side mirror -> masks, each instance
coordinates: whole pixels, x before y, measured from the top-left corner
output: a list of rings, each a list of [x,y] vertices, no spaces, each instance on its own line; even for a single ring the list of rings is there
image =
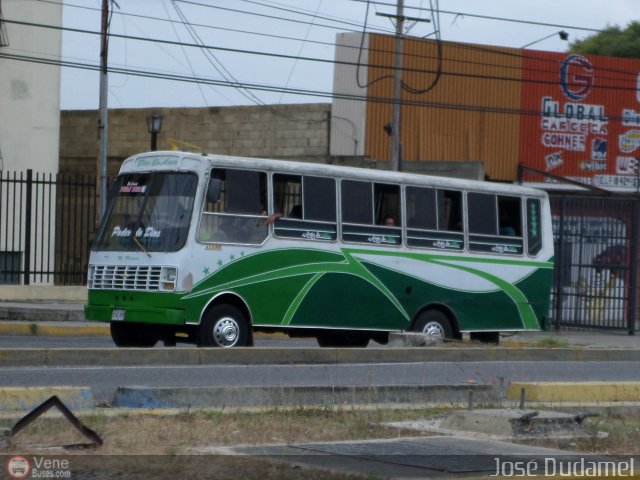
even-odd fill
[[[219,202],[220,198],[222,183],[220,179],[215,178],[211,178],[208,187],[206,197],[207,195],[207,201],[214,204]]]

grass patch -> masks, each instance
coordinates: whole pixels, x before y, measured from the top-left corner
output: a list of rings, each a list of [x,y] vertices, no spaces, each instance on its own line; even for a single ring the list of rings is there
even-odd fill
[[[248,445],[383,438],[395,437],[407,433],[378,425],[384,422],[428,418],[442,414],[444,410],[432,408],[412,409],[364,409],[345,407],[320,406],[258,411],[224,410],[205,410],[183,411],[173,415],[127,414],[113,416],[97,413],[82,419],[87,426],[98,433],[105,442],[99,453],[110,454],[173,455],[187,453],[193,446],[226,446],[240,444]],[[16,444],[67,444],[78,438],[76,433],[62,417],[44,416],[17,435]]]
[[[105,444],[98,449],[86,451],[91,455],[81,456],[86,465],[83,473],[92,469],[98,472],[110,471],[109,475],[94,478],[116,479],[117,472],[126,471],[128,479],[218,478],[311,479],[344,480],[378,477],[374,474],[365,477],[297,466],[287,463],[272,463],[257,457],[239,457],[220,455],[194,455],[193,447],[224,447],[234,445],[287,444],[429,435],[420,432],[387,428],[379,424],[386,422],[433,419],[451,412],[446,408],[421,408],[411,409],[339,407],[326,405],[318,407],[280,408],[265,410],[187,410],[172,414],[132,414],[110,415],[98,412],[82,418],[83,422],[103,438]],[[640,455],[640,414],[624,415],[610,414],[585,420],[588,437],[559,441],[548,439],[525,443],[580,452],[614,455]],[[16,436],[14,453],[27,454],[42,453],[52,455],[51,450],[40,450],[37,445],[60,445],[86,442],[62,417],[48,415],[40,419]],[[14,423],[2,419],[0,426],[11,427]],[[213,470],[216,476],[205,476]]]
[[[547,348],[567,348],[571,345],[567,342],[553,337],[545,337],[538,341],[533,344],[534,347]]]

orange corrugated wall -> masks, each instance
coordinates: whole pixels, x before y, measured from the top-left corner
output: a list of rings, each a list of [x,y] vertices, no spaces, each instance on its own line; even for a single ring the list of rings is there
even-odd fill
[[[404,161],[483,161],[487,176],[494,180],[515,180],[518,161],[522,54],[520,50],[476,45],[443,42],[441,75],[435,87],[425,93],[415,94],[403,90],[402,100],[414,105],[403,105],[401,113],[401,138]],[[393,87],[394,36],[372,35],[370,37],[368,97],[365,146],[365,155],[375,160],[390,160],[390,139],[383,127],[391,122],[391,100]],[[415,90],[427,89],[433,82],[438,68],[437,41],[409,38],[404,41],[403,82]]]

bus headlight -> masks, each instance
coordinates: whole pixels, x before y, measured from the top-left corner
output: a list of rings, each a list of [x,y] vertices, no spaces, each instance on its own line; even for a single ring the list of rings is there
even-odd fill
[[[160,278],[160,291],[175,291],[176,287],[177,275],[177,267],[162,267]]]

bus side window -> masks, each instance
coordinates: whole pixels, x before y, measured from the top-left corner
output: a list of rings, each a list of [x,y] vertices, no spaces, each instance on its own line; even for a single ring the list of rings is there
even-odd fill
[[[279,218],[302,218],[302,178],[300,175],[278,174],[273,174],[273,197],[274,213],[278,214]]]
[[[274,209],[276,214],[280,214],[279,218],[274,224],[274,233],[276,237],[321,241],[334,241],[337,237],[336,210],[336,183],[334,179],[321,177],[273,174]]]
[[[516,197],[502,196],[498,196],[498,208],[499,234],[505,236],[513,236],[522,237],[521,205],[520,198]]]
[[[437,189],[438,221],[438,230],[445,231],[451,231],[462,232],[463,228],[462,219],[462,192],[453,190],[445,190]]]
[[[452,250],[462,250],[464,245],[464,237],[462,233],[462,195],[460,191],[436,189],[425,187],[406,187],[407,229],[407,245],[414,247],[434,248]]]
[[[303,179],[303,217],[305,220],[326,222],[336,224],[336,183],[334,179],[321,177],[305,176]]]
[[[349,180],[341,181],[342,239],[347,242],[366,243],[380,245],[400,245],[402,242],[400,210],[400,189],[398,185]]]
[[[540,200],[530,198],[526,200],[527,229],[528,251],[529,255],[536,255],[541,251],[542,247],[541,220],[541,205]]]
[[[201,242],[232,243],[254,245],[263,243],[267,236],[268,231],[264,217],[266,201],[266,173],[249,170],[213,168],[211,172],[211,178],[210,183],[217,183],[217,198],[205,198],[197,238]]]
[[[498,234],[498,224],[497,213],[496,196],[493,194],[478,193],[472,192],[468,194],[468,218],[469,232],[472,234],[477,234],[495,236]]]
[[[468,202],[469,250],[501,254],[523,254],[523,245],[521,219],[521,205],[519,197],[499,196],[494,194],[474,192],[470,192],[467,198]]]

